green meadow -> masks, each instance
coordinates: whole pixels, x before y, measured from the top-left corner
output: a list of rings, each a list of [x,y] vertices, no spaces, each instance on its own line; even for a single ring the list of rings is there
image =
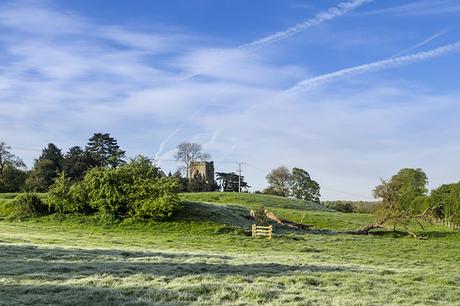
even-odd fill
[[[413,239],[398,231],[378,231],[370,236],[351,235],[345,232],[360,228],[373,220],[372,215],[335,212],[316,204],[272,196],[229,193],[182,194],[182,209],[169,221],[136,222],[125,220],[121,222],[107,223],[92,215],[53,215],[27,220],[18,220],[11,217],[12,194],[0,195],[0,305],[279,305],[460,305],[460,232],[438,225],[427,225],[421,235],[427,239]],[[274,224],[275,235],[272,240],[251,238],[249,232],[252,221],[247,218],[249,210],[263,204],[267,209],[284,218],[313,225],[313,230],[308,232],[294,230]]]

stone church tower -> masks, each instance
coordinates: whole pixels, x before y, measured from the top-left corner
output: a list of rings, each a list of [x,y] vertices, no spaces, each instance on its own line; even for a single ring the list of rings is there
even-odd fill
[[[201,162],[193,162],[188,170],[188,177],[191,178],[196,177],[194,176],[199,175],[203,177],[207,183],[213,184],[215,182],[214,173],[214,165],[213,161],[208,162],[204,161],[199,161]]]

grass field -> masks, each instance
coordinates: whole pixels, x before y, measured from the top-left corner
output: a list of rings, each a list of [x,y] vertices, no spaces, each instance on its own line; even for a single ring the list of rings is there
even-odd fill
[[[116,224],[104,224],[92,216],[62,216],[54,215],[23,222],[8,220],[7,199],[0,199],[0,273],[0,305],[42,305],[46,304],[83,305],[97,304],[108,305],[250,305],[258,304],[281,305],[459,305],[460,297],[460,233],[440,226],[427,227],[427,240],[399,237],[398,233],[380,233],[374,236],[361,236],[341,234],[342,230],[355,229],[373,219],[369,215],[332,212],[309,204],[274,197],[228,194],[213,194],[185,194],[184,208],[172,221],[136,223],[126,221]],[[275,213],[294,218],[302,218],[319,229],[331,231],[302,234],[283,232],[271,240],[253,239],[245,234],[249,221],[243,217],[248,209],[262,203]]]

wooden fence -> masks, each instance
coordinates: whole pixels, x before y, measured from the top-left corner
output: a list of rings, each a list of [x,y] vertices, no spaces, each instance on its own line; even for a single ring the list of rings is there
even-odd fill
[[[267,226],[258,226],[255,224],[253,224],[252,227],[252,236],[253,238],[262,237],[268,237],[270,240],[272,236],[272,227],[271,225]]]

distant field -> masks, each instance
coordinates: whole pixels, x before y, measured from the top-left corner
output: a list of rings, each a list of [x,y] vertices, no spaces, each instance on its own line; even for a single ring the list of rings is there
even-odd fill
[[[326,234],[278,234],[271,240],[254,240],[242,231],[251,222],[241,217],[247,209],[261,201],[271,210],[286,214],[305,213],[305,219],[323,229],[335,226],[338,230],[355,227],[361,221],[362,215],[296,208],[287,199],[277,198],[267,205],[268,198],[239,199],[237,195],[222,195],[219,205],[201,203],[197,197],[211,197],[211,194],[181,196],[188,201],[172,222],[158,222],[106,224],[91,216],[64,216],[54,215],[28,221],[8,221],[6,217],[0,221],[0,305],[42,305],[46,304],[93,305],[251,305],[259,304],[280,305],[391,305],[397,304],[440,305],[459,305],[460,288],[460,233],[440,226],[428,227],[426,234],[429,240],[418,240],[391,233],[380,233],[375,236],[362,236],[339,234],[333,231]],[[0,215],[7,201],[0,196]],[[235,221],[236,227],[228,226]]]

